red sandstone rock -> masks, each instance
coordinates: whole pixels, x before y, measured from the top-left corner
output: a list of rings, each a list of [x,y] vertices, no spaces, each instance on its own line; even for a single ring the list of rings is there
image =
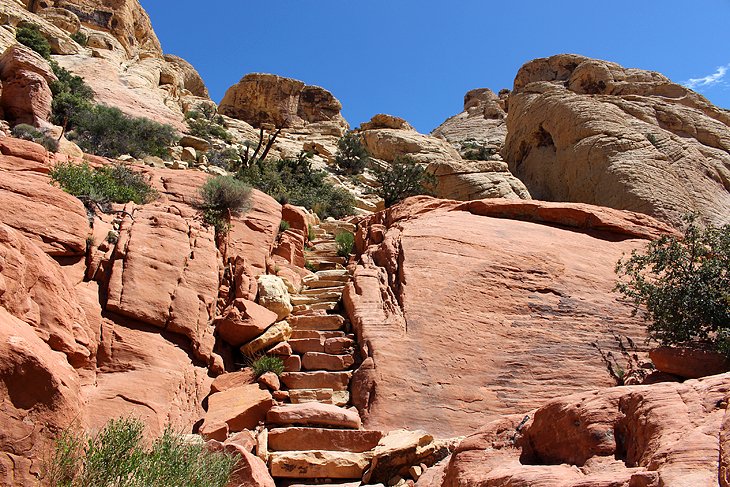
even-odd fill
[[[288,204],[282,205],[282,220],[287,221],[292,229],[300,231],[304,236],[308,235],[309,225],[313,223],[312,218],[304,209]]]
[[[258,383],[266,388],[271,391],[278,391],[281,387],[280,380],[276,374],[272,372],[266,372],[260,376],[257,380]]]
[[[305,236],[297,231],[288,230],[279,235],[279,238],[276,247],[273,252],[274,255],[281,257],[287,262],[298,267],[304,267],[305,264],[304,251]]]
[[[236,432],[246,429],[253,429],[266,418],[266,414],[272,405],[272,398],[269,392],[260,388],[257,383],[235,388],[213,394],[208,399],[208,408],[202,428],[208,424],[216,424],[224,422],[228,425],[229,431]]]
[[[238,256],[243,257],[246,264],[252,268],[254,274],[248,277],[255,278],[266,271],[266,261],[276,240],[281,219],[281,205],[268,195],[254,190],[251,197],[251,210],[244,214],[232,219],[232,226],[227,238],[227,243],[224,255],[227,258]]]
[[[311,450],[363,452],[371,450],[376,447],[383,435],[381,431],[368,431],[341,429],[325,429],[294,427],[292,428],[277,428],[269,430],[268,444],[271,450],[280,451]]]
[[[0,137],[0,154],[7,157],[0,157],[0,168],[8,170],[31,170],[44,173],[48,173],[50,168],[48,151],[41,145],[31,141],[9,137]]]
[[[237,464],[229,480],[228,486],[233,487],[275,487],[275,484],[264,461],[249,452],[241,452],[242,458]]]
[[[303,355],[302,360],[302,365],[305,370],[323,370],[340,371],[349,369],[354,363],[354,358],[351,354],[341,355],[335,355],[326,353],[312,352],[308,352]]]
[[[334,405],[312,402],[307,403],[283,405],[274,407],[268,411],[266,417],[267,423],[282,425],[287,425],[318,426],[359,429],[361,422],[357,411],[350,409],[345,409]]]
[[[281,342],[273,347],[267,351],[267,355],[271,355],[283,357],[287,357],[292,355],[293,351],[291,345],[287,342]]]
[[[242,431],[238,432],[226,439],[223,443],[224,447],[230,445],[234,445],[247,451],[250,452],[253,450],[256,445],[256,440],[254,435],[251,431],[247,430]]]
[[[687,379],[699,378],[723,373],[730,370],[730,360],[722,354],[710,351],[683,347],[672,347],[662,346],[651,350],[649,355],[657,370]]]
[[[611,331],[642,343],[646,326],[612,293],[615,262],[624,254],[645,245],[644,239],[672,231],[669,227],[643,215],[585,205],[503,200],[487,200],[461,203],[424,197],[410,199],[360,224],[385,224],[389,231],[381,244],[370,247],[342,296],[362,348],[373,360],[374,370],[352,381],[353,399],[366,418],[366,428],[389,429],[406,425],[443,436],[459,435],[497,416],[531,409],[548,400],[592,386],[607,386],[613,384],[598,353],[589,344],[596,341],[605,351],[616,348]]]
[[[212,383],[211,388],[211,393],[221,392],[229,389],[241,387],[255,383],[255,377],[252,369],[246,368],[240,371],[222,374],[217,377]]]
[[[57,79],[46,60],[29,48],[20,44],[16,44],[7,48],[0,58],[0,80],[2,80],[2,95],[0,102],[6,118],[15,124],[24,123],[36,126],[47,124],[51,114],[52,95],[49,83]]]
[[[236,299],[225,311],[222,317],[216,319],[214,323],[216,330],[227,343],[233,346],[239,346],[262,334],[266,329],[276,321],[277,315],[265,308],[251,301],[240,299]]]

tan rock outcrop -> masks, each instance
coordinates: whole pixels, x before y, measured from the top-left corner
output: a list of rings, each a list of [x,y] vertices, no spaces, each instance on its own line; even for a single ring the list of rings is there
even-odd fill
[[[2,83],[2,94],[0,102],[5,118],[14,124],[24,123],[36,126],[47,125],[51,114],[52,95],[49,83],[57,79],[47,61],[31,49],[19,44],[15,44],[7,48],[0,58],[0,79]]]
[[[464,203],[422,197],[410,199],[362,223],[356,242],[358,249],[367,251],[342,296],[361,348],[372,361],[370,370],[356,372],[352,381],[353,400],[363,414],[367,429],[420,428],[443,438],[461,434],[499,415],[529,410],[548,400],[592,386],[611,385],[611,380],[592,342],[609,351],[616,347],[612,333],[633,337],[638,344],[645,335],[644,323],[631,315],[631,307],[618,301],[612,292],[615,262],[625,253],[645,245],[645,241],[671,229],[644,215],[584,205],[489,199]],[[373,245],[364,239],[369,225],[384,223],[388,229],[381,244]]]
[[[343,135],[348,126],[340,112],[342,105],[329,91],[319,87],[306,85],[300,81],[271,74],[252,73],[245,76],[235,85],[229,88],[220,104],[219,109],[222,114],[245,121],[256,127],[266,124],[272,124],[280,128],[300,129],[312,124],[327,124]]]
[[[533,197],[544,200],[582,202],[641,212],[678,225],[684,213],[697,212],[707,221],[719,224],[730,222],[730,115],[711,104],[703,97],[657,73],[622,67],[616,64],[575,55],[560,55],[529,62],[518,72],[509,102],[508,133],[503,154],[513,174],[523,181]]]
[[[165,54],[164,59],[178,74],[177,78],[181,84],[180,88],[187,90],[193,95],[205,99],[209,98],[209,93],[202,78],[195,68],[187,61],[177,56]]]
[[[418,487],[493,485],[548,487],[557,485],[569,487],[592,485],[654,486],[667,485],[719,485],[727,485],[727,457],[722,455],[727,445],[727,414],[725,409],[729,379],[728,374],[680,383],[657,384],[647,387],[623,387],[578,394],[553,401],[533,412],[499,419],[485,426],[460,444],[451,458],[438,468],[442,474],[432,474],[418,482]]]

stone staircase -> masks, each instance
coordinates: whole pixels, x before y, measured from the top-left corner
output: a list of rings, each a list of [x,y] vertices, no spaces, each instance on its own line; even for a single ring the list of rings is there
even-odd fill
[[[356,409],[351,406],[349,392],[352,372],[359,364],[358,350],[354,335],[349,332],[349,324],[341,312],[341,300],[344,287],[351,278],[345,267],[347,258],[338,256],[334,233],[338,231],[354,230],[342,222],[325,222],[313,230],[317,238],[304,253],[310,268],[318,270],[313,275],[305,278],[303,291],[290,297],[294,309],[288,321],[293,331],[288,342],[293,353],[286,361],[286,370],[280,378],[286,392],[280,403],[269,411],[266,418],[268,458],[270,472],[279,485],[305,484],[309,485],[330,484],[350,480],[359,483],[372,458],[372,452],[382,438],[382,432],[362,430],[361,419]]]

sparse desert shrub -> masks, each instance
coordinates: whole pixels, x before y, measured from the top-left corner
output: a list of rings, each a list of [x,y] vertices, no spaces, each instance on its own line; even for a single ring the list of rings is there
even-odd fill
[[[88,36],[82,32],[78,31],[70,36],[73,40],[83,47],[87,46],[88,42]]]
[[[354,210],[354,198],[346,190],[334,186],[326,180],[327,175],[325,171],[312,169],[310,156],[303,152],[297,159],[282,159],[275,161],[258,160],[240,169],[236,177],[256,188],[270,195],[281,202],[286,202],[299,206],[303,206],[315,212],[323,219],[329,217],[340,218],[352,214]]]
[[[343,257],[348,257],[352,252],[354,244],[354,234],[348,231],[344,231],[336,235],[335,239],[337,246],[337,252],[338,256]]]
[[[283,219],[280,223],[279,228],[279,233],[282,233],[290,229],[291,227],[289,222],[284,220]]]
[[[37,25],[33,24],[21,24],[16,31],[16,40],[20,43],[28,47],[46,59],[50,61],[51,51],[51,47],[47,39],[43,35]]]
[[[466,139],[461,145],[461,154],[464,159],[469,160],[491,160],[496,153],[496,149],[484,145],[473,139]]]
[[[87,112],[93,108],[94,91],[85,83],[81,77],[73,75],[71,72],[59,65],[55,61],[51,61],[51,67],[58,80],[51,82],[50,87],[53,95],[52,108],[52,122],[63,127],[73,126],[74,117]]]
[[[703,230],[695,217],[686,217],[686,227],[683,238],[664,236],[657,240],[649,243],[644,251],[634,251],[629,258],[617,262],[616,271],[620,279],[615,288],[635,305],[635,310],[643,310],[650,337],[666,345],[690,343],[706,345],[730,355],[730,224],[720,227],[708,226]]]
[[[314,227],[310,224],[308,224],[308,239],[310,242],[316,240],[316,235],[314,229]]]
[[[203,214],[204,221],[215,228],[217,234],[221,235],[227,233],[230,223],[230,216],[242,213],[249,209],[251,190],[250,186],[231,176],[217,176],[208,179],[199,190],[201,199],[199,206]]]
[[[282,358],[264,355],[255,359],[251,362],[251,366],[257,378],[268,372],[274,372],[278,377],[284,370],[285,367]]]
[[[377,180],[381,184],[376,193],[384,199],[386,209],[405,198],[417,195],[433,195],[433,188],[436,184],[436,178],[425,170],[422,166],[418,164],[409,156],[399,156],[385,169],[379,169],[375,171]]]
[[[18,124],[13,128],[11,133],[14,137],[38,143],[51,152],[57,152],[59,145],[57,140],[47,135],[28,124]]]
[[[362,173],[370,160],[370,156],[368,152],[362,144],[360,137],[352,132],[349,132],[337,141],[338,150],[335,156],[335,162],[340,171],[346,174],[353,175]]]
[[[51,168],[50,175],[53,181],[58,182],[62,189],[84,201],[88,206],[97,204],[103,207],[109,203],[125,203],[132,201],[138,204],[148,203],[157,197],[157,193],[144,175],[123,164],[92,168],[86,163],[77,165],[72,163],[60,163]]]
[[[140,420],[123,418],[110,420],[103,429],[94,435],[77,434],[70,431],[63,432],[56,442],[54,451],[44,474],[52,487],[137,487],[157,485],[201,487],[221,487],[225,486],[237,461],[237,457],[221,452],[210,452],[203,443],[190,443],[167,426],[163,435],[148,446],[143,425]]]
[[[317,267],[314,263],[309,261],[305,261],[305,268],[311,272],[315,273],[318,271]]]
[[[238,151],[231,147],[227,147],[220,149],[212,149],[207,152],[206,155],[210,164],[220,167],[229,171],[236,167],[239,164],[240,158]]]
[[[188,125],[190,134],[197,137],[200,137],[210,142],[215,138],[221,139],[229,143],[233,140],[231,135],[226,129],[224,120],[222,116],[218,114],[214,107],[206,105],[199,110],[192,110],[185,113],[185,118]]]

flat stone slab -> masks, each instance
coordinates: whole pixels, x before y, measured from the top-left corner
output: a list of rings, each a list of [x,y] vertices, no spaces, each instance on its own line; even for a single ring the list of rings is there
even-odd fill
[[[269,431],[268,444],[270,450],[281,451],[315,450],[334,451],[346,451],[359,453],[373,450],[378,444],[383,435],[381,431],[373,431],[341,429],[306,428],[298,427],[291,428],[274,428]]]
[[[354,363],[354,358],[352,354],[347,354],[339,355],[323,353],[314,351],[305,353],[302,358],[302,367],[307,370],[343,371],[350,368]]]
[[[361,419],[356,409],[347,409],[330,404],[326,404],[315,402],[308,402],[310,403],[290,404],[272,407],[266,414],[266,420],[267,424],[284,425],[317,426],[338,428],[359,429],[361,425]]]
[[[330,331],[336,331],[342,328],[345,321],[343,317],[339,315],[298,315],[289,317],[288,321],[291,327],[294,331],[301,330]]]
[[[286,372],[281,374],[280,378],[283,384],[289,389],[318,389],[329,388],[338,391],[343,391],[348,390],[349,383],[352,375],[351,371],[339,372],[315,371],[317,372]]]
[[[272,452],[270,456],[269,465],[272,476],[278,478],[306,478],[310,479],[321,478],[354,479],[360,479],[365,471],[370,465],[371,455],[366,453],[317,451],[299,451],[295,452]]]

